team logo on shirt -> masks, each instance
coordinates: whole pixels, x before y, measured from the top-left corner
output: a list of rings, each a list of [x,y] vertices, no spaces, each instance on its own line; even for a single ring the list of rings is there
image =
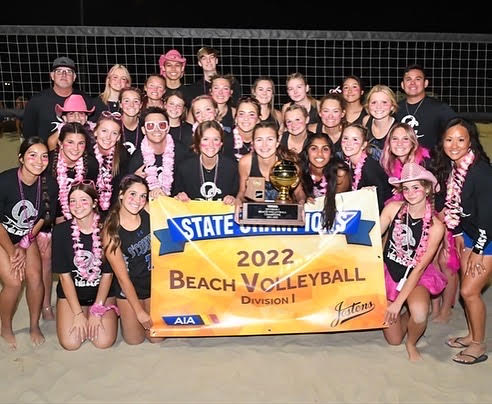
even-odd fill
[[[417,138],[423,137],[425,135],[421,134],[419,136],[418,131],[419,123],[415,116],[409,114],[405,116],[401,119],[402,124],[403,123],[405,123],[407,124],[413,128]]]
[[[73,263],[76,269],[76,273],[74,281],[76,287],[95,287],[99,285],[100,281],[100,276],[91,281],[87,280],[81,276],[81,272],[88,273],[90,274],[94,268],[94,257],[91,251],[84,250],[80,250],[82,261],[81,265],[77,265],[76,261],[74,256]]]
[[[21,200],[14,205],[11,212],[11,217],[5,216],[6,221],[3,224],[7,232],[11,234],[21,236],[25,235],[28,231],[32,222],[37,218],[38,212],[31,202],[28,200]]]
[[[218,188],[215,183],[211,181],[206,181],[208,182],[204,182],[200,188],[200,193],[204,199],[209,200],[207,201],[213,200],[213,198],[217,195],[221,195],[222,193],[221,189]]]

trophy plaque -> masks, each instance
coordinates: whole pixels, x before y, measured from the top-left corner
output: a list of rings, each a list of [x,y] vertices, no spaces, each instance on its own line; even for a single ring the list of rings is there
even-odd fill
[[[295,163],[289,160],[282,160],[275,163],[270,172],[270,181],[274,187],[278,190],[278,195],[275,201],[271,201],[265,200],[265,180],[262,178],[252,177],[248,179],[245,196],[249,200],[236,208],[236,220],[239,224],[256,225],[279,226],[291,225],[294,226],[304,226],[304,210],[302,205],[293,202],[289,192],[299,184],[299,176]]]

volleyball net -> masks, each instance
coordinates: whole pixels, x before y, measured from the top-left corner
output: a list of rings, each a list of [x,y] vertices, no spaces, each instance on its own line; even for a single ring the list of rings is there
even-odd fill
[[[428,89],[430,94],[447,103],[457,112],[477,120],[492,120],[492,78],[489,71],[492,67],[492,35],[478,34],[407,33],[390,32],[211,29],[99,27],[1,26],[0,31],[0,62],[1,100],[4,108],[13,108],[17,97],[23,96],[29,99],[33,94],[51,86],[49,74],[53,60],[59,56],[70,56],[77,64],[77,76],[76,86],[94,97],[103,91],[106,75],[111,66],[118,63],[126,66],[131,73],[133,84],[141,88],[148,75],[159,71],[158,60],[160,55],[175,47],[187,60],[184,83],[189,85],[201,77],[201,68],[197,65],[196,52],[204,45],[219,50],[219,72],[233,74],[241,84],[243,94],[249,94],[253,81],[260,76],[270,76],[276,84],[275,102],[278,107],[288,100],[285,83],[288,74],[299,72],[305,76],[315,98],[320,98],[342,82],[343,77],[351,74],[361,77],[367,90],[375,84],[387,84],[402,98],[400,83],[404,68],[416,62],[425,68],[430,83]]]

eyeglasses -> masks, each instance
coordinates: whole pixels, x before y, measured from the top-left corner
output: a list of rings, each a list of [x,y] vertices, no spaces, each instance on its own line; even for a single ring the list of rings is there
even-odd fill
[[[168,129],[169,125],[167,121],[148,121],[144,123],[145,130],[149,132],[158,130],[165,131]]]
[[[80,185],[85,185],[90,186],[95,189],[96,188],[95,185],[94,181],[89,179],[82,179],[84,180],[77,181],[73,181],[70,186],[72,188],[73,188]]]
[[[55,74],[60,75],[69,75],[69,76],[74,74],[74,71],[71,69],[66,69],[58,68],[54,70]]]
[[[112,119],[120,121],[122,116],[121,113],[118,112],[102,111],[101,116],[103,116],[105,118]]]

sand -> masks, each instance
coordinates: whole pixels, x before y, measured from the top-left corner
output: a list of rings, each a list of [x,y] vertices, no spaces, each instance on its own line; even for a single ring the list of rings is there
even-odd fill
[[[114,346],[106,350],[98,350],[87,342],[77,351],[67,352],[58,344],[54,322],[41,321],[41,328],[46,337],[46,343],[35,349],[30,345],[27,308],[23,297],[14,320],[14,330],[17,336],[18,350],[11,353],[4,342],[0,342],[0,403],[326,403],[337,402],[360,403],[438,403],[492,403],[492,389],[490,385],[492,370],[492,356],[488,361],[471,366],[460,365],[451,361],[451,356],[458,351],[443,344],[448,336],[462,335],[465,330],[465,320],[461,306],[456,307],[451,321],[445,325],[430,323],[418,345],[424,359],[416,363],[408,362],[405,346],[387,346],[380,330],[333,333],[266,336],[198,338],[173,338],[156,345],[146,342],[137,346],[128,346],[119,335]],[[492,316],[488,314],[487,335],[492,335]],[[492,289],[484,295],[489,308],[492,302]]]
[[[100,351],[87,342],[77,352],[64,351],[57,342],[55,323],[41,321],[41,328],[47,338],[45,344],[35,349],[31,347],[28,329],[28,316],[25,298],[21,299],[14,321],[14,330],[17,336],[18,350],[13,352],[8,351],[6,344],[0,341],[0,403],[328,403],[337,402],[360,403],[492,403],[492,349],[489,361],[470,366],[460,365],[451,361],[452,355],[458,351],[443,344],[449,336],[463,335],[466,328],[462,306],[455,307],[453,317],[447,325],[430,323],[418,345],[424,359],[417,363],[408,362],[405,346],[392,347],[387,345],[380,330],[339,333],[238,337],[194,338],[173,338],[156,345],[147,343],[137,346],[126,346],[120,335],[112,348]],[[19,143],[18,138],[8,135],[1,138],[2,170],[13,166]],[[492,348],[492,314],[487,315],[488,346]],[[492,289],[483,295],[490,309],[492,303]]]

